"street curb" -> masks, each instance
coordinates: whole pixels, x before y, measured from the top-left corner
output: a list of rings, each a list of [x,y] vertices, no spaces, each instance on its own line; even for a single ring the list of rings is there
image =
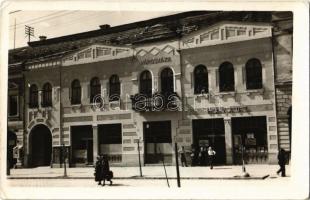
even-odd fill
[[[263,180],[269,176],[270,175],[264,175],[266,176],[258,177],[244,177],[240,176],[236,177],[182,177],[179,179],[186,180]],[[7,177],[7,179],[94,179],[94,177],[72,177],[68,176],[68,177],[59,176],[57,177]],[[142,180],[164,180],[167,178],[165,177],[142,177],[136,176],[134,177],[115,177],[112,179],[116,179],[123,180],[121,179]],[[168,179],[178,179],[175,177],[168,177]]]

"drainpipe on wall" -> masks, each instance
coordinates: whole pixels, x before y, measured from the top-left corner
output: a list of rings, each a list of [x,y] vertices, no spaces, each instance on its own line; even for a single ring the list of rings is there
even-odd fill
[[[184,87],[183,83],[184,85],[184,80],[183,76],[184,74],[182,62],[182,58],[181,43],[181,35],[179,35],[178,40],[178,50],[177,50],[179,54],[180,60],[180,74],[181,72],[180,80],[181,96],[182,108],[181,113],[182,111],[182,120],[186,119],[185,118],[185,98]]]
[[[275,42],[274,31],[274,25],[273,23],[271,30],[271,34],[272,34],[271,38],[272,52],[273,69],[274,83],[274,93],[275,111],[276,123],[277,131],[277,135],[278,151],[280,148],[280,143],[278,127],[278,118],[277,114],[278,112],[277,107],[277,103],[276,98],[277,100],[276,91],[276,71],[277,73],[276,65],[277,63],[275,53],[275,49],[274,44],[276,41]]]
[[[26,137],[27,133],[26,118],[27,115],[26,110],[26,103],[27,105],[26,98],[26,92],[27,86],[25,73],[26,71],[25,61],[22,65],[22,69],[23,85],[23,119],[23,151],[22,166],[29,166],[29,154],[26,154]],[[29,150],[30,149],[27,149],[27,153]],[[28,136],[29,138],[29,135]],[[29,144],[28,145],[29,147]]]

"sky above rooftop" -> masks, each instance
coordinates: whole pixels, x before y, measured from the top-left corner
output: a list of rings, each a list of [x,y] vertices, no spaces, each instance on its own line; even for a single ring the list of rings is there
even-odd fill
[[[31,41],[38,41],[40,36],[47,36],[47,38],[51,38],[83,32],[99,29],[99,25],[108,24],[115,26],[149,19],[176,13],[177,12],[144,12],[140,11],[136,12],[132,11],[90,11],[68,10],[55,10],[51,11],[18,11],[12,12],[9,16],[9,49],[14,49],[14,31],[15,33],[15,48],[27,46],[28,38],[25,34],[25,25],[29,26],[34,28],[34,37],[30,37]]]

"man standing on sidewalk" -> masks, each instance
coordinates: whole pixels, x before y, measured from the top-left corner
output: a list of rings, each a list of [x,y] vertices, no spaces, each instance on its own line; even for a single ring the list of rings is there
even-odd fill
[[[211,146],[208,148],[208,154],[210,165],[210,169],[213,169],[213,164],[216,152],[213,150]]]
[[[280,167],[280,168],[277,172],[278,175],[281,171],[281,176],[284,177],[286,176],[285,171],[286,158],[286,154],[285,150],[281,148],[278,154],[278,163]]]

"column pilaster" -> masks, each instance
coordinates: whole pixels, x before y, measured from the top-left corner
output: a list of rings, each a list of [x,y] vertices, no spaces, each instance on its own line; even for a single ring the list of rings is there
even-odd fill
[[[226,153],[226,163],[228,164],[232,164],[233,162],[233,154],[232,139],[232,135],[231,122],[231,118],[224,118],[225,132],[225,137]]]
[[[93,125],[92,127],[93,135],[93,161],[95,165],[96,159],[97,157],[99,152],[98,151],[98,127],[97,125]]]

